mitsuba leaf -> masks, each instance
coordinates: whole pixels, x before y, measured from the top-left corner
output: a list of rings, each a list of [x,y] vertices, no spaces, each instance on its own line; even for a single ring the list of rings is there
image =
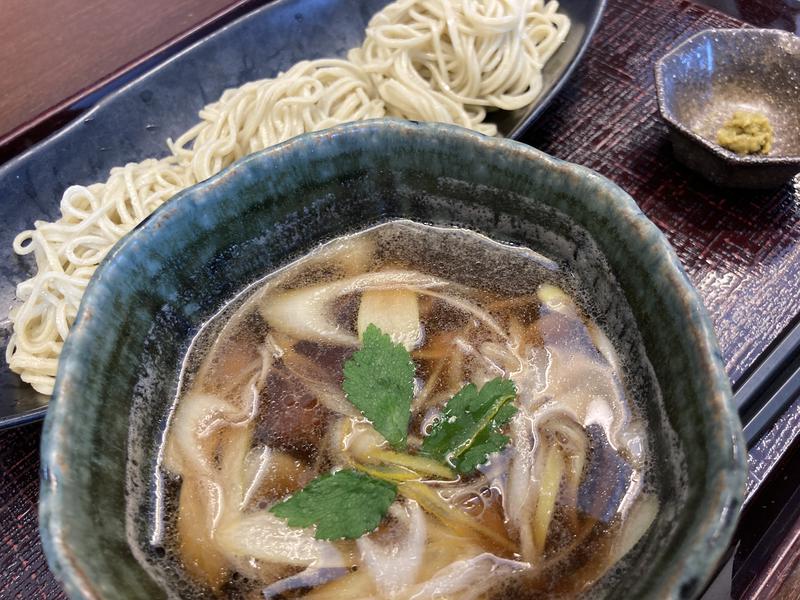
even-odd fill
[[[447,402],[441,414],[433,423],[422,445],[422,452],[451,466],[464,475],[469,473],[488,460],[490,454],[500,451],[509,441],[508,437],[500,433],[500,429],[516,414],[516,409],[511,403],[516,397],[516,390],[513,382],[507,379],[495,378],[484,385],[480,390],[473,384],[466,385],[452,398]]]
[[[389,442],[396,449],[406,448],[408,426],[411,414],[410,410],[413,394],[414,365],[409,353],[402,345],[393,343],[388,335],[384,334],[374,324],[370,324],[363,333],[363,346],[345,363],[343,388],[348,398]]]
[[[270,511],[277,516],[286,519],[289,526],[302,528],[316,526],[315,538],[330,540],[343,539],[355,539],[377,528],[397,494],[397,487],[393,484],[350,469],[346,469],[318,477],[287,499],[271,507]]]

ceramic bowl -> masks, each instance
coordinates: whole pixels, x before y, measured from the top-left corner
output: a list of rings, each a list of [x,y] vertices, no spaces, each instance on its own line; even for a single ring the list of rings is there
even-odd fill
[[[752,188],[770,188],[783,184],[800,171],[800,44],[800,38],[788,32],[765,29],[707,29],[683,41],[656,63],[656,87],[661,115],[669,125],[675,157],[685,165],[717,184],[729,187]],[[767,155],[739,155],[716,144],[717,131],[738,110],[761,112],[768,118],[774,130],[773,150]]]
[[[255,280],[325,240],[391,218],[402,217],[435,224],[460,224],[498,239],[531,247],[570,268],[594,294],[596,313],[612,341],[642,369],[650,361],[663,396],[667,418],[685,450],[685,468],[660,484],[661,510],[652,527],[623,562],[627,567],[608,574],[605,598],[693,598],[703,589],[731,538],[744,493],[745,454],[738,417],[732,407],[730,388],[707,314],[664,237],[622,189],[590,170],[557,160],[519,143],[491,138],[450,126],[383,120],[351,124],[300,137],[245,158],[213,178],[178,195],[117,244],[93,277],[64,350],[42,442],[41,533],[50,566],[72,599],[164,599],[165,592],[137,559],[147,552],[152,496],[149,483],[168,406],[176,394],[178,368],[190,339],[223,302]],[[643,407],[654,444],[655,469],[668,464],[672,452],[664,421],[653,402]]]

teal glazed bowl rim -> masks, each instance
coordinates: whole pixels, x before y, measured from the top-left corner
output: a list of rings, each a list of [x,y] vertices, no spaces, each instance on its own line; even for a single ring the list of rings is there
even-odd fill
[[[702,436],[708,464],[703,463],[703,502],[688,516],[677,515],[692,525],[676,550],[667,560],[667,569],[656,574],[657,592],[648,591],[648,597],[691,598],[699,595],[715,570],[732,537],[743,498],[746,473],[746,453],[739,420],[731,401],[731,390],[711,323],[698,295],[682,269],[679,259],[659,229],[644,215],[631,197],[614,183],[587,168],[561,161],[523,144],[506,139],[490,138],[456,126],[382,119],[347,124],[319,132],[306,134],[242,159],[214,177],[176,195],[118,243],[101,264],[87,288],[76,319],[61,356],[53,397],[46,416],[41,448],[40,531],[48,563],[70,598],[102,599],[108,596],[110,576],[88,567],[87,557],[75,551],[85,533],[74,519],[71,502],[94,504],[81,489],[84,465],[71,463],[70,456],[81,445],[95,442],[75,435],[86,403],[83,391],[91,378],[98,337],[104,334],[98,312],[115,297],[113,284],[141,274],[135,267],[137,252],[156,247],[178,229],[182,221],[204,224],[209,206],[223,207],[220,191],[239,179],[248,181],[253,171],[268,165],[270,178],[293,177],[293,162],[362,150],[365,156],[396,143],[422,146],[433,155],[446,146],[477,154],[487,165],[512,165],[517,173],[528,167],[545,173],[560,185],[580,185],[587,200],[567,199],[594,215],[600,210],[612,219],[610,227],[623,229],[630,239],[615,242],[635,247],[638,262],[651,270],[685,326],[686,347],[692,349],[689,360],[698,363],[694,378],[707,396],[697,409],[702,414]],[[227,202],[223,210],[241,216],[236,202]],[[89,516],[94,507],[81,507]]]

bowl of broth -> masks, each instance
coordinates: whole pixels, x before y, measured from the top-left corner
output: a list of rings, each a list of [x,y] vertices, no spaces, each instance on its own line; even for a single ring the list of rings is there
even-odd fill
[[[588,169],[565,163],[516,142],[485,137],[454,126],[377,119],[302,136],[248,157],[168,202],[114,248],[91,281],[62,358],[42,445],[41,532],[49,564],[71,598],[543,598],[696,597],[712,574],[732,535],[745,488],[744,445],[728,382],[706,312],[664,237],[620,188]]]

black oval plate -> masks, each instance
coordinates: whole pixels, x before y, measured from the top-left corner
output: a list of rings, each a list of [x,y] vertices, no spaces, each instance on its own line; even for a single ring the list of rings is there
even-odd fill
[[[165,138],[176,137],[196,123],[199,109],[218,98],[224,90],[256,79],[271,77],[300,60],[344,55],[349,48],[360,45],[369,18],[389,1],[385,0],[279,0],[253,11],[197,41],[102,100],[76,120],[0,168],[0,347],[4,353],[12,330],[8,314],[15,301],[15,284],[32,276],[35,270],[32,257],[17,257],[12,251],[12,239],[39,219],[51,221],[58,218],[60,197],[67,186],[105,180],[111,167],[166,154]],[[573,21],[567,40],[543,69],[543,93],[528,107],[499,115],[496,122],[502,135],[518,139],[557,93],[582,56],[600,20],[606,0],[560,0],[561,8]],[[48,399],[21,381],[0,357],[0,428],[23,424],[44,417]]]

